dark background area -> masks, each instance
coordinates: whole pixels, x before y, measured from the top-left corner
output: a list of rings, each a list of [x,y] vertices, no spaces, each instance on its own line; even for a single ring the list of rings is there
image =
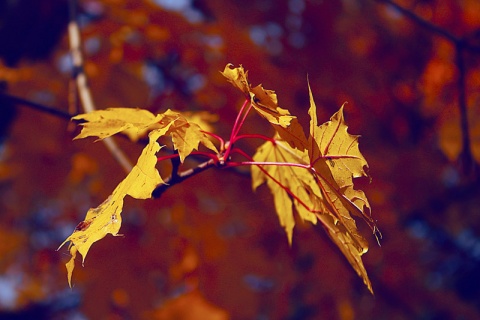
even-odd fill
[[[345,111],[349,132],[360,135],[360,149],[368,161],[373,182],[360,181],[357,186],[365,191],[383,236],[380,248],[361,220],[357,224],[370,243],[370,251],[363,256],[376,296],[372,296],[320,226],[297,223],[291,249],[275,213],[272,198],[265,186],[253,194],[248,173],[212,169],[168,190],[159,200],[126,200],[120,237],[107,237],[92,246],[83,268],[77,261],[72,290],[68,286],[64,264],[70,258],[66,248],[55,251],[91,207],[97,207],[126,175],[102,144],[91,139],[71,141],[78,130],[71,121],[13,102],[5,93],[73,114],[78,113],[72,88],[72,65],[68,44],[68,1],[15,0],[0,3],[0,307],[0,318],[7,319],[242,319],[480,319],[480,183],[477,164],[480,160],[480,3],[476,0],[397,0],[407,13],[384,1],[329,0],[157,1],[110,0],[78,1],[86,71],[97,107],[137,107],[160,113],[169,108],[185,111],[205,110],[219,115],[215,132],[227,138],[244,97],[219,74],[229,62],[249,70],[250,81],[276,91],[280,107],[289,109],[306,128],[309,120],[307,74],[318,109],[319,122],[325,122],[347,100]],[[269,123],[253,115],[243,130],[272,135]],[[117,142],[133,162],[139,156],[142,146],[118,137]],[[251,155],[259,145],[253,143],[242,146]],[[468,119],[468,139],[462,134]]]

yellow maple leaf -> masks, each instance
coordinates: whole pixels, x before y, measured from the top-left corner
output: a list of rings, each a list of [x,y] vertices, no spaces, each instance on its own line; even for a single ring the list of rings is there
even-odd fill
[[[113,192],[101,205],[96,208],[92,208],[88,211],[84,221],[80,222],[72,234],[59,246],[62,247],[65,243],[70,241],[69,250],[71,254],[71,259],[66,265],[68,276],[68,280],[71,287],[71,279],[74,267],[74,262],[77,251],[81,254],[84,261],[90,248],[93,243],[103,238],[108,234],[117,235],[122,221],[121,214],[123,207],[123,200],[127,194],[136,199],[146,199],[151,197],[151,193],[158,184],[163,183],[158,171],[155,167],[157,160],[156,154],[161,148],[157,141],[160,136],[165,134],[166,128],[153,130],[149,135],[149,144],[145,147],[136,164],[124,180],[117,186]]]
[[[369,214],[370,208],[368,201],[365,195],[362,191],[354,189],[353,182],[353,178],[367,176],[365,170],[368,166],[367,162],[361,153],[358,146],[358,140],[359,136],[349,134],[347,131],[348,127],[345,123],[343,113],[344,105],[333,115],[329,121],[319,126],[317,122],[316,108],[311,91],[309,86],[310,103],[309,114],[311,118],[310,125],[310,135],[308,141],[308,147],[310,162],[317,174],[322,178],[325,189],[333,188],[343,206],[351,213],[364,219],[371,228],[375,231],[375,223]],[[343,218],[340,215],[338,219]]]
[[[141,137],[146,134],[150,127],[156,124],[162,119],[162,115],[154,115],[147,110],[142,109],[122,108],[111,108],[103,110],[96,110],[92,112],[75,116],[71,119],[78,120],[84,120],[88,122],[80,124],[83,126],[81,133],[74,138],[79,139],[91,136],[97,136],[100,140],[121,132],[127,135],[132,141],[136,141]]]
[[[104,110],[99,110],[86,114],[79,115],[73,118],[79,120],[86,120],[80,133],[76,139],[94,136],[102,139],[120,132],[127,134],[132,140],[137,140],[149,130],[149,143],[143,150],[136,164],[127,176],[104,202],[96,208],[92,208],[88,211],[84,221],[80,222],[72,234],[64,241],[60,247],[70,241],[69,250],[72,258],[66,264],[70,286],[77,252],[81,254],[84,260],[92,244],[103,238],[108,234],[117,235],[122,221],[121,215],[124,198],[128,195],[137,199],[145,199],[150,198],[153,190],[163,182],[156,168],[157,158],[156,154],[161,148],[157,141],[161,136],[170,135],[174,146],[178,151],[181,162],[194,150],[198,149],[200,143],[218,153],[216,148],[199,125],[206,125],[213,119],[205,113],[198,114],[192,113],[185,114],[170,110],[155,116],[146,110],[123,108],[113,108]]]
[[[234,68],[233,64],[228,63],[223,72],[221,72],[223,76],[227,78],[227,79],[233,86],[237,88],[244,93],[246,97],[250,97],[250,85],[248,81],[248,71],[244,71],[244,69],[241,64],[239,68]]]
[[[91,136],[97,136],[100,140],[121,132],[129,136],[132,141],[136,141],[147,132],[156,129],[166,129],[164,135],[170,135],[172,139],[175,149],[178,150],[181,163],[193,150],[197,150],[200,143],[214,152],[218,153],[217,149],[208,136],[204,132],[204,127],[211,129],[209,123],[216,118],[204,112],[200,113],[194,113],[190,112],[184,113],[168,109],[165,113],[154,115],[147,110],[126,108],[110,108],[105,110],[98,110],[85,114],[78,115],[72,119],[79,120],[85,120],[88,122],[80,124],[83,126],[81,133],[75,139],[85,138]]]
[[[281,224],[285,229],[290,243],[295,222],[293,215],[293,207],[302,219],[314,223],[320,221],[331,239],[336,244],[368,288],[372,292],[372,287],[361,258],[368,249],[368,242],[358,231],[353,215],[363,218],[374,232],[378,232],[377,226],[369,214],[370,210],[369,203],[363,191],[354,189],[353,178],[366,176],[365,168],[368,164],[358,148],[358,136],[349,135],[343,116],[343,106],[331,117],[330,121],[318,126],[315,103],[309,86],[310,102],[309,114],[311,118],[310,125],[310,133],[305,150],[298,149],[285,142],[278,136],[259,147],[253,159],[258,165],[252,167],[252,183],[253,189],[266,182],[274,198],[275,207]]]
[[[206,134],[204,133],[202,128],[196,123],[201,122],[199,118],[194,118],[191,114],[187,116],[179,112],[168,110],[163,114],[164,118],[160,121],[160,126],[168,125],[169,127],[166,134],[171,136],[174,147],[178,151],[181,163],[183,163],[185,158],[194,150],[198,149],[200,143],[209,149],[217,153],[218,152],[215,146]],[[189,122],[189,118],[194,120]]]
[[[354,189],[353,178],[367,176],[365,169],[368,165],[358,147],[358,136],[349,134],[343,116],[343,106],[333,115],[329,121],[319,126],[317,122],[316,108],[311,90],[309,85],[310,108],[309,113],[311,118],[310,125],[310,135],[308,141],[308,150],[311,164],[315,172],[324,200],[327,211],[318,215],[327,230],[330,237],[343,253],[357,273],[363,280],[368,289],[373,292],[371,284],[360,256],[368,251],[368,242],[358,231],[355,221],[350,214],[360,217],[371,227],[375,234],[378,230],[375,223],[369,214],[370,208],[368,201],[363,191]]]
[[[266,182],[273,195],[274,199],[275,208],[281,224],[285,229],[289,243],[292,244],[293,230],[295,223],[293,215],[292,204],[302,219],[314,223],[317,221],[315,214],[310,210],[306,209],[297,199],[292,199],[290,192],[294,193],[302,202],[310,208],[321,209],[317,207],[320,204],[310,195],[315,195],[321,197],[320,191],[314,180],[312,174],[304,168],[292,166],[282,166],[281,163],[302,163],[308,166],[308,155],[306,151],[301,151],[297,149],[293,149],[278,136],[274,139],[274,143],[268,141],[259,147],[253,158],[254,161],[260,163],[279,163],[276,165],[252,166],[251,170],[253,191],[262,184]]]
[[[193,112],[186,111],[182,112],[182,114],[190,123],[194,123],[201,127],[202,130],[210,132],[215,132],[215,128],[211,125],[214,123],[218,121],[219,120],[219,116],[217,114],[213,114],[205,111],[199,111]]]
[[[278,106],[278,101],[277,96],[273,90],[266,90],[260,85],[252,87],[248,81],[247,73],[241,65],[236,68],[231,64],[227,64],[222,74],[235,87],[242,91],[252,104],[257,113],[270,122],[281,138],[288,142],[292,147],[304,150],[306,143],[306,138],[302,128],[296,117],[290,114],[287,109],[283,109]]]

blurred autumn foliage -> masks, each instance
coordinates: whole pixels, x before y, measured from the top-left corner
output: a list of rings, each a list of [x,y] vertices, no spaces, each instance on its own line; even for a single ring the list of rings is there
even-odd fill
[[[376,295],[372,297],[346,261],[332,245],[321,228],[298,221],[291,248],[277,220],[269,191],[263,187],[253,194],[248,172],[209,170],[166,191],[159,200],[138,201],[126,198],[120,237],[108,237],[91,248],[86,266],[77,268],[73,289],[69,290],[65,275],[66,250],[54,251],[84,217],[86,211],[102,202],[126,174],[101,142],[71,140],[78,132],[67,116],[81,112],[72,81],[73,68],[68,42],[68,2],[60,0],[20,0],[0,2],[0,319],[443,319],[480,317],[480,176],[480,3],[476,0],[328,0],[248,1],[162,0],[81,0],[78,5],[86,72],[97,108],[140,107],[157,114],[170,108],[182,111],[209,111],[222,119],[214,125],[218,135],[227,136],[243,99],[220,75],[226,63],[241,64],[251,71],[251,81],[276,90],[280,106],[289,109],[308,128],[308,104],[307,73],[317,106],[319,122],[325,122],[346,100],[345,116],[351,132],[360,133],[361,150],[369,163],[372,182],[360,179],[355,185],[365,191],[384,237],[379,248],[371,236],[369,253],[363,258]],[[118,145],[134,161],[144,146],[116,138]],[[261,119],[252,117],[245,127],[270,136],[273,130]],[[66,116],[40,111],[34,104],[54,107]],[[259,145],[247,143],[242,147],[252,154]]]

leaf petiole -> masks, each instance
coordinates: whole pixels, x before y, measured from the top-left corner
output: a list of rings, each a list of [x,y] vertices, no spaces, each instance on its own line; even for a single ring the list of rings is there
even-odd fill
[[[222,152],[225,148],[225,140],[221,137],[218,135],[211,132],[201,130],[201,132],[214,138],[220,142],[220,149]]]
[[[233,141],[235,141],[236,137],[238,134],[245,121],[246,117],[251,109],[252,105],[250,103],[250,105],[246,112],[245,113],[245,109],[250,101],[249,99],[246,99],[237,115],[234,125],[231,132],[230,140],[228,141],[232,142],[228,144],[225,151],[224,156],[225,159],[228,159],[233,145]]]
[[[238,124],[237,123],[236,129],[234,133],[234,137],[236,137],[238,134],[241,128],[245,122],[246,119],[249,113],[252,108],[252,104],[251,103],[248,107],[248,108],[244,113],[242,118]],[[244,108],[244,106],[241,111],[242,112]],[[246,101],[248,101],[247,99]],[[240,116],[240,113],[239,114]]]
[[[232,129],[230,140],[230,141],[237,135],[239,130],[241,126],[240,123],[243,125],[244,120],[244,116],[242,119],[242,115],[247,105],[250,100],[246,99],[243,104],[238,113]]]

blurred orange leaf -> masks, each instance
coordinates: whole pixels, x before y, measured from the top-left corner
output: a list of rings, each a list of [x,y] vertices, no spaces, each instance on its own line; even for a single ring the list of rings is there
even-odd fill
[[[450,161],[456,161],[462,151],[462,144],[463,146],[462,137],[463,137],[460,125],[460,117],[456,109],[449,108],[445,111],[440,124],[439,131],[439,145],[441,150]],[[469,129],[470,139],[470,150],[474,159],[478,163],[480,163],[480,106],[477,104],[468,110]]]
[[[165,319],[192,320],[201,320],[205,319],[216,320],[224,320],[229,319],[228,313],[224,310],[207,301],[198,290],[195,290],[168,301],[160,308],[152,313],[151,318],[161,320]]]

